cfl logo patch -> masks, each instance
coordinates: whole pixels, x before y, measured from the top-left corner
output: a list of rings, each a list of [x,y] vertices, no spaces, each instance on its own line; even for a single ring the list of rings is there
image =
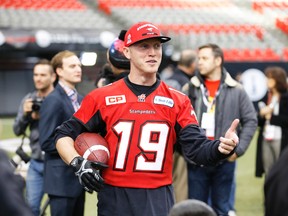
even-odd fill
[[[126,103],[126,99],[125,95],[119,95],[115,96],[109,96],[105,97],[106,106],[107,105],[119,104]]]

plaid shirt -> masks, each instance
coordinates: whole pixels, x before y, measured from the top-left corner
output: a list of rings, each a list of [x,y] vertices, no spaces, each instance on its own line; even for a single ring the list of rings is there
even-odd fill
[[[59,82],[59,83],[69,97],[71,101],[75,112],[79,109],[80,105],[78,102],[77,97],[78,97],[78,93],[76,89],[72,89],[65,85],[60,81]]]

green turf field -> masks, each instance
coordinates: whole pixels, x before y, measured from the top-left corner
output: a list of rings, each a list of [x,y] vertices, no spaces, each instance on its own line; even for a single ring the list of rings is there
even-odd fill
[[[259,179],[254,177],[255,165],[255,157],[256,141],[255,136],[250,146],[245,155],[239,158],[237,168],[237,179],[236,200],[236,204],[237,216],[263,216],[263,178]],[[0,134],[0,140],[11,138],[15,137],[12,130],[13,119],[1,119],[0,121],[2,124],[2,131]],[[85,216],[96,216],[96,193],[90,194],[87,193],[86,199]],[[49,216],[49,211],[47,215]]]
[[[236,202],[237,216],[264,216],[263,209],[263,190],[264,178],[255,178],[254,176],[255,171],[256,141],[256,134],[250,146],[246,152],[242,157],[238,159],[237,176]]]

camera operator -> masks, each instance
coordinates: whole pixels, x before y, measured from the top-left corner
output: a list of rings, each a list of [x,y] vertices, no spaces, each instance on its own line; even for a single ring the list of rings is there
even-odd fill
[[[39,215],[41,202],[44,193],[43,190],[43,184],[44,154],[41,149],[39,142],[39,132],[38,128],[39,118],[39,111],[43,100],[54,88],[53,84],[56,79],[56,76],[51,65],[49,60],[43,59],[34,65],[33,72],[33,78],[35,89],[35,91],[27,94],[22,100],[15,120],[13,126],[14,133],[18,136],[25,135],[27,129],[29,126],[30,133],[29,138],[31,150],[32,151],[31,156],[30,163],[27,174],[26,183],[26,194],[28,203],[32,209],[34,216]]]
[[[129,74],[130,66],[130,60],[125,57],[123,53],[124,42],[124,38],[126,33],[126,30],[121,30],[118,37],[112,43],[107,51],[107,63],[102,68],[95,82],[95,87],[99,88],[113,82],[123,78],[127,76]]]

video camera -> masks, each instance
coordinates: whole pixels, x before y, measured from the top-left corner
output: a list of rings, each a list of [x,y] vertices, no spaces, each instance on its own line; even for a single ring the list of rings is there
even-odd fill
[[[32,111],[38,112],[40,110],[43,100],[42,98],[35,98],[32,102]]]

